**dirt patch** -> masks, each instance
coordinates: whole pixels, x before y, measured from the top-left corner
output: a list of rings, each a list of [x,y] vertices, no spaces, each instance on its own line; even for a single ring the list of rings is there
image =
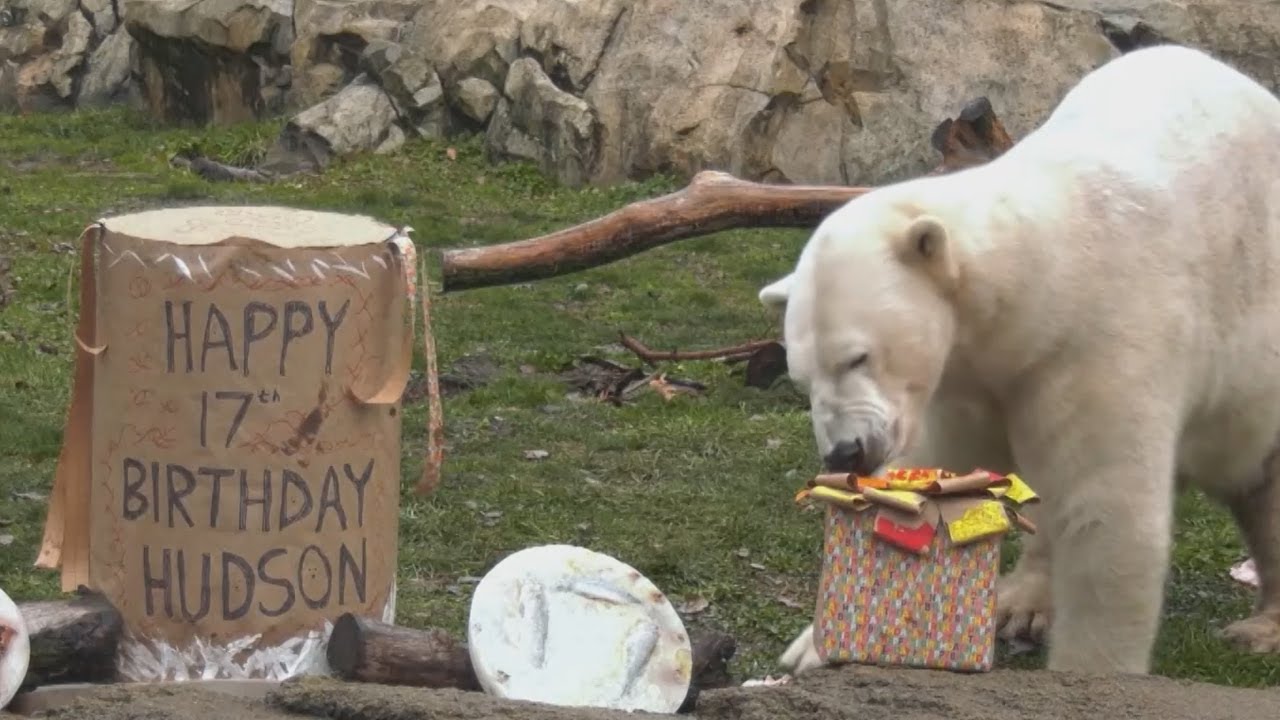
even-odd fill
[[[486,354],[462,356],[446,370],[439,373],[438,378],[441,397],[447,398],[488,385],[500,375],[502,370],[498,363]],[[413,371],[402,399],[403,403],[410,404],[425,400],[427,395],[427,385],[425,375],[418,371]]]
[[[446,371],[440,373],[439,380],[442,395],[446,397],[487,385],[499,376],[502,370],[498,363],[489,355],[481,353],[458,358]]]
[[[1148,676],[1086,677],[1035,671],[1000,670],[985,674],[967,675],[942,672],[851,667],[814,671],[790,686],[721,689],[703,692],[693,717],[705,720],[996,720],[1124,718],[1134,720],[1273,720],[1280,715],[1280,690],[1241,689]],[[132,690],[122,686],[105,687],[46,716],[68,720],[279,720],[298,716],[340,720],[498,720],[638,720],[659,716],[551,706],[498,700],[480,693],[451,690],[437,691],[351,684],[325,679],[291,680],[264,702],[237,701],[207,691],[177,688]]]

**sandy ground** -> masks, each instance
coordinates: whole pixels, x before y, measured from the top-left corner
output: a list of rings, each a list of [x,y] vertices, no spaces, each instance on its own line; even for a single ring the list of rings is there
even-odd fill
[[[1027,671],[997,671],[973,676],[941,672],[849,667],[816,671],[787,686],[724,689],[704,692],[692,717],[708,720],[880,720],[1025,720],[1039,718],[1095,720],[1109,718],[1168,720],[1273,720],[1280,717],[1280,688],[1262,690],[1233,688],[1152,677],[1093,678]],[[288,682],[264,701],[250,702],[192,688],[137,689],[124,686],[103,687],[69,705],[48,712],[46,717],[68,720],[284,720],[301,716],[334,720],[625,720],[640,720],[651,716],[586,709],[562,708],[494,699],[480,693],[348,684],[326,678]]]

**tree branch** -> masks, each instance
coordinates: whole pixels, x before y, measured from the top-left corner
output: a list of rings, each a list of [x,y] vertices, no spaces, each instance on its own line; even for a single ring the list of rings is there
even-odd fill
[[[673,193],[627,205],[603,217],[540,237],[492,246],[450,249],[442,251],[443,293],[531,281],[572,273],[610,263],[679,240],[744,227],[815,227],[834,210],[874,188],[856,187],[764,184],[740,179],[721,172],[704,171],[695,175],[688,186]],[[958,117],[941,122],[931,136],[931,144],[943,157],[934,174],[951,172],[981,164],[1005,152],[1013,143],[984,96],[967,104]]]
[[[630,204],[603,217],[544,236],[496,246],[444,250],[442,254],[443,292],[531,281],[566,274],[609,263],[676,241],[740,227],[811,227],[836,208],[870,189],[832,186],[780,186],[745,181],[721,172],[706,171],[698,173],[687,187],[670,194]]]

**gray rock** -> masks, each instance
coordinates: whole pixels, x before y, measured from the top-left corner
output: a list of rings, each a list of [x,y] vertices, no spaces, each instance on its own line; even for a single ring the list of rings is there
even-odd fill
[[[93,38],[93,25],[83,14],[73,11],[66,16],[66,30],[56,51],[47,56],[51,61],[47,78],[39,78],[43,82],[47,82],[62,100],[73,100],[74,82],[72,72],[84,62]]]
[[[27,0],[23,2],[8,2],[0,13],[0,59],[7,64],[0,77],[0,105],[26,112],[46,111],[74,107],[76,76],[84,63],[93,41],[93,27],[89,19],[78,11],[75,0]]]
[[[89,56],[77,97],[77,105],[81,107],[96,107],[108,105],[118,101],[128,93],[132,64],[133,38],[126,32],[116,32],[107,36]]]
[[[379,76],[401,58],[404,53],[402,46],[395,42],[381,39],[375,39],[367,44],[361,55],[362,68],[366,71]]]
[[[838,2],[705,0],[699,3],[648,0],[629,5],[601,56],[582,95],[607,130],[592,179],[606,182],[671,168],[683,173],[711,167],[750,177],[796,182],[880,183],[923,172],[937,161],[928,139],[933,127],[977,95],[987,94],[1010,129],[1027,129],[1080,75],[1115,54],[1093,18],[1081,13],[1060,12],[1038,3],[968,0],[960,6],[950,0],[853,0]]]
[[[340,92],[293,117],[286,125],[277,141],[268,152],[261,169],[273,173],[285,173],[323,170],[334,158],[372,151],[389,152],[404,142],[404,132],[397,124],[398,117],[388,95],[369,76],[361,75]]]
[[[482,2],[460,2],[456,0],[435,0],[423,3],[400,42],[407,47],[417,49],[432,61],[447,91],[452,92],[453,88],[465,78],[479,78],[487,81],[496,88],[503,86],[509,68],[519,55],[521,25],[543,0],[486,0]],[[559,4],[573,0],[550,0]]]
[[[521,159],[536,162],[544,171],[557,175],[567,184],[576,185],[587,182],[594,166],[597,152],[597,125],[593,112],[585,101],[557,88],[534,59],[524,58],[512,63],[503,92],[486,135],[486,146],[491,156],[500,159]]]
[[[273,43],[277,32],[292,25],[293,0],[147,0],[122,0],[126,23],[130,30],[143,30],[161,38],[171,40],[197,42],[211,49],[219,49],[238,54],[246,53],[255,45]]]
[[[1110,28],[1113,38],[1134,47],[1170,41],[1207,50],[1268,86],[1274,92],[1280,92],[1280,47],[1276,40],[1280,35],[1280,0],[1255,0],[1248,2],[1233,0],[1060,0],[1055,3],[1064,7],[1098,14]]]
[[[459,83],[454,91],[454,102],[461,112],[470,119],[482,124],[486,122],[495,109],[499,96],[497,89],[487,81],[479,78],[466,78]]]
[[[393,124],[388,129],[386,135],[380,143],[374,148],[373,152],[379,155],[383,155],[392,153],[401,148],[407,140],[407,134],[399,125]]]
[[[561,86],[578,94],[589,85],[606,48],[616,36],[620,26],[631,3],[627,0],[598,0],[594,2],[541,2],[533,9],[521,27],[521,43],[525,50],[539,57],[545,71]]]
[[[302,73],[290,91],[290,106],[303,107],[316,102],[346,86],[360,71],[360,56],[368,45],[377,41],[398,41],[403,28],[423,5],[423,0],[294,0],[294,25],[298,36],[289,51],[291,65]],[[315,65],[326,65],[341,71],[308,72]]]
[[[117,16],[113,0],[79,0],[80,9],[90,18],[96,35],[100,38],[108,36],[116,31],[120,24],[120,20]]]
[[[375,78],[389,96],[395,110],[405,125],[422,137],[442,137],[446,132],[448,124],[443,88],[439,78],[428,59],[419,52],[388,41],[373,41],[366,49],[363,56],[363,64],[368,73]]]

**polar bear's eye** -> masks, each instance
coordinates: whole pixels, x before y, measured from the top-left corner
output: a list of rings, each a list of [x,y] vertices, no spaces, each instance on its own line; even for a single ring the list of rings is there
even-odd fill
[[[857,369],[865,364],[868,359],[868,353],[863,352],[856,355],[846,362],[846,369],[851,371]]]

